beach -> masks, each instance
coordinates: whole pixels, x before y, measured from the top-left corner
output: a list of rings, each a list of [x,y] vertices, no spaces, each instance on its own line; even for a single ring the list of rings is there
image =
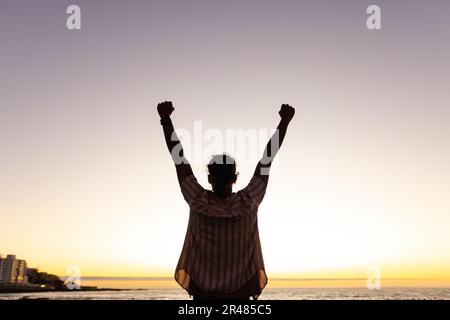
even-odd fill
[[[352,288],[269,288],[264,290],[259,300],[450,300],[450,288],[384,288],[380,289]],[[191,299],[184,290],[175,288],[167,288],[163,289],[134,289],[118,291],[88,291],[56,292],[26,293],[0,294],[0,300],[34,299],[63,300],[189,300]]]

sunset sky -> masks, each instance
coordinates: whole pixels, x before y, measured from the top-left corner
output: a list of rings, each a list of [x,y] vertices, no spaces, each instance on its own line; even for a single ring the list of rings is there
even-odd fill
[[[368,267],[377,265],[385,278],[432,279],[438,284],[450,284],[450,31],[450,1],[219,1],[80,1],[82,30],[66,29],[66,8],[72,1],[2,1],[0,5],[0,254],[15,254],[32,266],[64,276],[69,265],[79,265],[83,276],[172,276],[180,253],[188,221],[188,208],[179,190],[175,170],[165,145],[155,105],[162,100],[173,100],[175,108],[173,119],[175,127],[193,131],[195,121],[200,121],[204,129],[240,129],[269,130],[277,126],[279,105],[289,102],[297,111],[271,176],[267,193],[259,211],[260,234],[268,277],[309,278],[364,278]],[[249,159],[240,151],[226,150],[235,155],[240,173],[235,190],[247,185],[258,158]],[[369,31],[366,27],[367,5],[378,4],[382,10],[382,30]],[[200,183],[208,188],[205,161],[198,159],[191,164]],[[197,150],[190,144],[184,146],[189,159]]]

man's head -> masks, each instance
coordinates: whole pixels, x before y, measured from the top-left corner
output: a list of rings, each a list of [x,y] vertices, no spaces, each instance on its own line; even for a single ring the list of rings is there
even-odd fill
[[[220,193],[227,192],[237,180],[236,165],[235,160],[230,156],[226,154],[221,154],[219,155],[213,155],[208,165],[208,181],[212,186],[214,191]]]

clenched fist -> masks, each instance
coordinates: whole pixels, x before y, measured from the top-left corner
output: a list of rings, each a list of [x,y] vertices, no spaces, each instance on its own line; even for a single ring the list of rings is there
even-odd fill
[[[281,108],[279,112],[280,117],[284,120],[285,120],[289,122],[293,117],[295,113],[295,108],[294,108],[287,104],[282,104]]]
[[[160,103],[159,103],[157,107],[157,110],[161,118],[170,116],[174,110],[174,108],[171,101],[165,101]]]

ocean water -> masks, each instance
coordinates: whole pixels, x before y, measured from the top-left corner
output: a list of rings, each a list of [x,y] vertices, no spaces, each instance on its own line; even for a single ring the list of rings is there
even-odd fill
[[[266,288],[258,300],[318,300],[320,299],[329,300],[401,300],[406,299],[419,300],[435,300],[437,299],[450,300],[450,288],[386,288],[369,290],[364,288]],[[0,294],[0,300],[19,299],[44,299],[77,300],[81,299],[92,300],[187,300],[191,299],[183,290],[168,288],[166,289],[144,289],[138,290],[134,289],[122,291],[114,291],[56,292]]]

